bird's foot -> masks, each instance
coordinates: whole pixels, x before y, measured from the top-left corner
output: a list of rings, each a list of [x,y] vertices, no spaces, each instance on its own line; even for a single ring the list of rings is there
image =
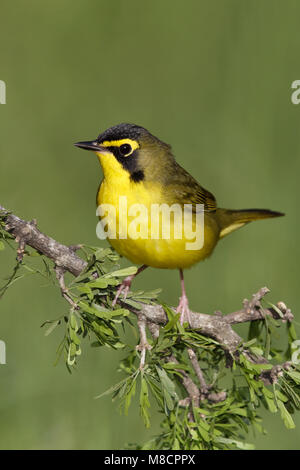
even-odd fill
[[[125,301],[131,286],[132,281],[134,277],[134,275],[130,275],[125,278],[120,285],[117,291],[113,301],[112,304],[113,308],[116,305],[117,301],[121,294],[122,292],[123,294],[123,300]]]
[[[179,304],[176,310],[177,313],[180,313],[180,323],[182,326],[184,322],[188,322],[189,326],[191,323],[190,318],[190,314],[191,312],[189,308],[189,306],[188,299],[186,295],[182,295],[179,300]]]

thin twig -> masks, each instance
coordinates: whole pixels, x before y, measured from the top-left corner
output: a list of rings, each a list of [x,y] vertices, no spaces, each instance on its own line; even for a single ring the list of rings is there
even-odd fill
[[[200,384],[200,388],[201,394],[206,395],[207,395],[209,388],[206,382],[202,371],[199,364],[196,354],[193,349],[189,348],[188,348],[187,352],[192,365]]]
[[[61,293],[64,299],[70,304],[72,308],[76,310],[79,308],[78,306],[73,300],[68,293],[68,289],[66,288],[65,283],[64,277],[65,271],[62,267],[58,266],[55,266],[54,271],[55,269],[56,277],[57,279],[60,287]]]
[[[179,368],[178,367],[178,372],[180,372],[181,376],[181,381],[188,394],[189,399],[188,404],[194,403],[192,404],[197,407],[199,406],[200,398],[200,391],[199,389],[187,372]],[[168,362],[170,362],[178,364],[178,362],[175,356],[171,354],[168,358]]]
[[[140,365],[140,369],[143,369],[145,365],[146,353],[147,350],[151,350],[152,346],[148,343],[146,332],[146,324],[147,324],[145,316],[143,314],[139,314],[138,316],[137,323],[140,335],[140,341],[138,345],[136,347],[137,350],[141,352]]]

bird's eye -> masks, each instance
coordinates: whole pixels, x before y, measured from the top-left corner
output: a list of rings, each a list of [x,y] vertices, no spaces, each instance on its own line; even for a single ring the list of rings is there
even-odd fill
[[[129,156],[132,152],[132,148],[130,144],[122,144],[120,147],[120,151],[123,156]]]

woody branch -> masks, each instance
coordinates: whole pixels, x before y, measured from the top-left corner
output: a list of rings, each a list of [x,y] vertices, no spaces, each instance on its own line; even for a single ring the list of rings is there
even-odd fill
[[[269,292],[269,288],[263,287],[250,300],[244,299],[243,308],[223,316],[220,312],[213,314],[190,312],[190,327],[217,341],[225,351],[231,354],[235,354],[238,348],[243,342],[242,338],[233,330],[232,325],[263,319],[268,315],[276,319],[281,319],[284,323],[293,321],[293,315],[283,302],[277,302],[277,308],[262,308],[261,303],[262,298]],[[26,244],[30,246],[53,261],[55,271],[64,297],[68,302],[68,295],[63,283],[62,274],[67,271],[77,277],[87,266],[86,261],[79,257],[75,252],[81,245],[67,246],[62,244],[40,231],[37,227],[36,221],[26,221],[18,217],[0,205],[0,216],[5,225],[5,231],[18,242],[17,259],[21,262]],[[131,306],[120,300],[126,307],[140,319],[143,318],[143,324],[147,323],[152,335],[157,337],[159,333],[159,327],[165,325],[168,321],[167,316],[162,306],[158,305],[141,304],[141,309],[137,310]],[[201,371],[197,368],[194,355],[190,351],[190,359],[200,381],[200,389],[204,390],[206,386],[200,378]],[[271,382],[276,379],[276,375],[282,369],[278,368],[268,375],[264,375],[263,380]],[[254,359],[249,356],[251,360],[260,362],[260,358]],[[282,368],[289,367],[285,363]],[[192,399],[196,398],[193,391]]]

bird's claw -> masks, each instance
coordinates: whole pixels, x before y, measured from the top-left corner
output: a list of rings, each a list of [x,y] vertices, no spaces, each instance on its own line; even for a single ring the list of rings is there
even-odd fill
[[[125,301],[127,297],[128,293],[130,289],[133,277],[131,276],[129,276],[125,278],[120,285],[117,291],[113,301],[112,304],[113,308],[116,305],[117,301],[121,294],[122,292],[123,294],[123,300]]]
[[[180,313],[180,323],[182,326],[184,322],[188,322],[189,326],[191,323],[190,314],[191,312],[189,308],[188,298],[184,295],[180,297],[178,306],[176,310],[177,313]]]

